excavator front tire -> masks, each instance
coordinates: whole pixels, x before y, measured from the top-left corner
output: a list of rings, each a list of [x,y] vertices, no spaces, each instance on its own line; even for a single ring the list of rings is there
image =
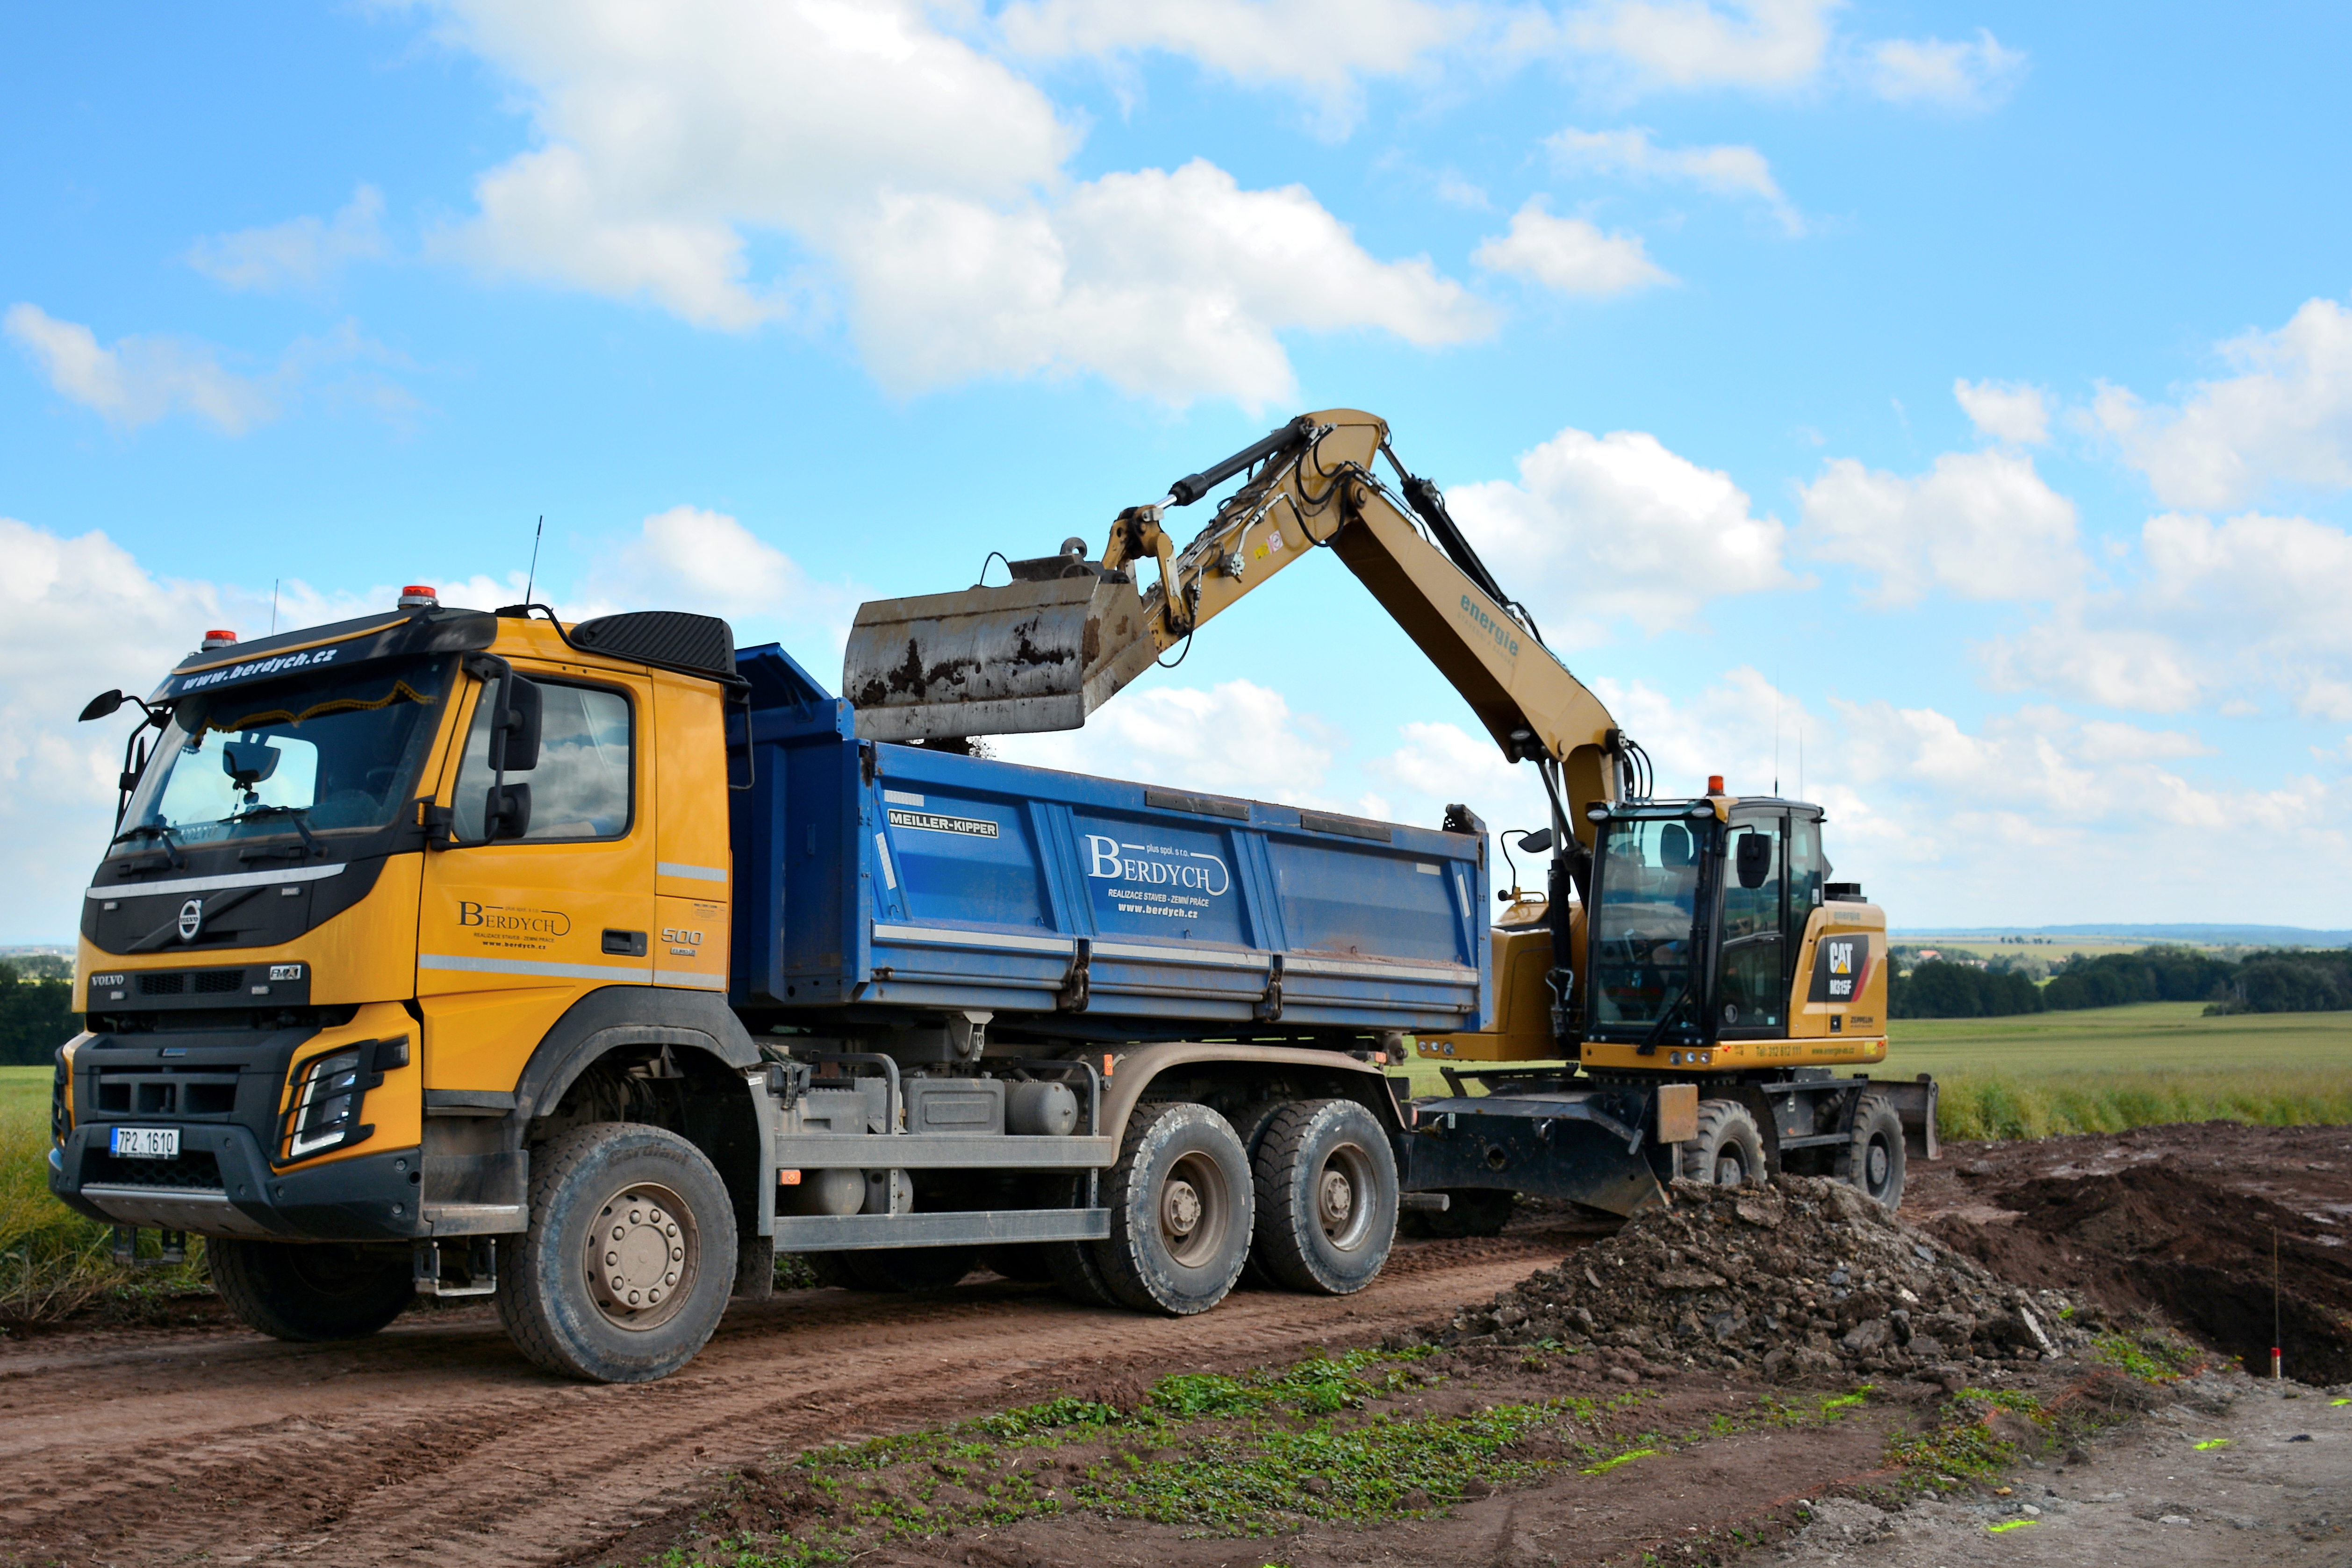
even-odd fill
[[[1837,1176],[1892,1213],[1899,1205],[1906,1178],[1906,1139],[1898,1113],[1883,1096],[1864,1094],[1856,1107],[1852,1142],[1838,1158]]]
[[[1723,1098],[1702,1101],[1697,1108],[1697,1136],[1681,1145],[1680,1172],[1682,1178],[1708,1185],[1735,1186],[1754,1185],[1764,1180],[1766,1166],[1760,1133],[1749,1111],[1738,1102]]]

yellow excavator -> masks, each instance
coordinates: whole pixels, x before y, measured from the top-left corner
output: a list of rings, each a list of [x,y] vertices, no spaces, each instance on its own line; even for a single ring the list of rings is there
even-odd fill
[[[1444,1229],[1493,1228],[1514,1191],[1607,1200],[1604,1169],[1556,1134],[1568,1122],[1626,1134],[1619,1160],[1647,1148],[1654,1174],[1737,1184],[1780,1168],[1844,1177],[1891,1208],[1900,1199],[1907,1155],[1935,1158],[1935,1083],[1834,1074],[1885,1059],[1886,917],[1854,884],[1832,881],[1819,806],[1779,798],[1734,797],[1716,777],[1703,797],[1656,799],[1647,756],[1543,641],[1533,615],[1497,583],[1449,513],[1438,486],[1403,467],[1380,417],[1341,408],[1302,415],[1222,462],[1177,480],[1160,502],[1118,512],[1098,559],[1075,537],[1055,555],[1010,561],[1010,584],[866,603],[856,616],[843,675],[860,737],[963,750],[975,737],[1074,728],[1173,647],[1314,549],[1330,549],[1460,694],[1507,758],[1533,765],[1550,802],[1551,824],[1517,840],[1520,852],[1551,856],[1541,892],[1512,887],[1492,935],[1493,1006],[1483,1031],[1415,1037],[1410,1049],[1439,1064],[1452,1094],[1416,1103],[1415,1171],[1454,1166]],[[1189,542],[1178,546],[1171,514],[1241,478]],[[1612,1118],[1612,1091],[1637,1086],[1657,1125],[1627,1128]],[[1447,828],[1485,833],[1467,806],[1454,806]]]

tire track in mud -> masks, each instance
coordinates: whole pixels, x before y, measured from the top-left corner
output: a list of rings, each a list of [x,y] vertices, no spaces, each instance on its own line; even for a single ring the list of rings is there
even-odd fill
[[[1365,1343],[1499,1289],[1592,1237],[1540,1232],[1400,1245],[1378,1284],[1350,1299],[1244,1291],[1203,1317],[1171,1320],[1081,1308],[1036,1289],[992,1281],[923,1299],[812,1291],[737,1304],[700,1358],[660,1384],[604,1387],[556,1381],[524,1364],[487,1309],[425,1312],[358,1345],[284,1346],[241,1333],[121,1333],[35,1343],[0,1352],[0,1561],[125,1564],[179,1561],[200,1549],[215,1563],[383,1560],[425,1554],[448,1565],[576,1562],[677,1511],[726,1469],[769,1454],[1024,1403],[1061,1387],[1082,1393],[1133,1386],[1168,1371],[1277,1361],[1316,1345]]]

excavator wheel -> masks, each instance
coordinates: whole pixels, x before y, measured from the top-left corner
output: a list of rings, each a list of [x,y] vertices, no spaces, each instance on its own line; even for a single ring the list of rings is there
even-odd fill
[[[1838,1155],[1837,1176],[1892,1213],[1899,1205],[1906,1176],[1906,1139],[1898,1113],[1883,1096],[1865,1094],[1856,1106],[1852,1144]]]
[[[1764,1179],[1766,1166],[1760,1133],[1749,1111],[1739,1102],[1725,1099],[1701,1101],[1697,1112],[1697,1136],[1681,1145],[1680,1172],[1682,1178],[1708,1185],[1737,1186],[1759,1184]]]

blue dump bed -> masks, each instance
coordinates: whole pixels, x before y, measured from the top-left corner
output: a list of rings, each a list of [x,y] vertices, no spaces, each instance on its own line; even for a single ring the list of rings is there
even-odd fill
[[[983,1009],[996,1014],[992,1029],[1121,1038],[1482,1029],[1491,1010],[1485,835],[1419,829],[856,739],[851,711],[773,644],[739,653],[739,670],[750,683],[751,786],[731,795],[735,891],[731,1001],[740,1009]]]

